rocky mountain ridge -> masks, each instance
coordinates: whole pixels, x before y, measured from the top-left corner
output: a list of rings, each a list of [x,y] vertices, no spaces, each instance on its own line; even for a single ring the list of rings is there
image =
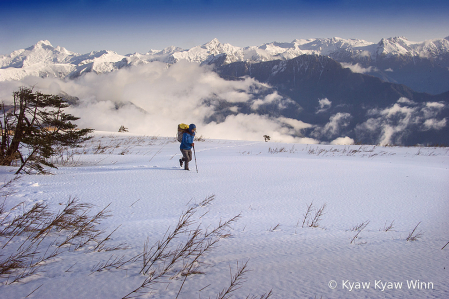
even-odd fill
[[[302,55],[289,60],[276,60],[257,63],[243,62],[236,62],[218,67],[214,70],[222,77],[228,80],[238,80],[243,77],[250,77],[276,90],[283,98],[293,100],[287,108],[277,111],[273,105],[260,106],[257,114],[279,115],[312,124],[313,128],[302,130],[304,136],[328,142],[339,136],[347,136],[358,142],[369,144],[378,144],[388,139],[388,143],[412,145],[417,144],[449,144],[449,133],[447,123],[449,116],[449,92],[436,95],[417,92],[402,84],[386,82],[373,76],[352,72],[331,58],[324,56]],[[214,120],[223,119],[227,116],[217,114]]]

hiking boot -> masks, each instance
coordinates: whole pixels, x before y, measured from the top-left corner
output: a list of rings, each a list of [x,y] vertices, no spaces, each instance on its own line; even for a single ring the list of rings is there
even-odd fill
[[[181,168],[183,166],[183,162],[182,159],[179,159],[180,165]]]

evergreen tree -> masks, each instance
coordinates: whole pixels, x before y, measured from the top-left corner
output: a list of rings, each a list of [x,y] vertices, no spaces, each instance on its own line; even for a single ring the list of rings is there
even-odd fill
[[[17,91],[13,92],[13,104],[10,106],[2,105],[3,115],[2,120],[0,120],[1,140],[0,151],[0,165],[11,166],[15,159],[20,159],[21,165],[16,173],[23,171],[28,173],[33,170],[39,173],[46,173],[44,166],[56,168],[48,159],[55,154],[55,147],[62,146],[76,147],[81,143],[91,138],[86,135],[93,131],[92,129],[80,129],[72,122],[80,118],[63,112],[69,105],[60,96],[43,94],[26,87],[22,87]]]

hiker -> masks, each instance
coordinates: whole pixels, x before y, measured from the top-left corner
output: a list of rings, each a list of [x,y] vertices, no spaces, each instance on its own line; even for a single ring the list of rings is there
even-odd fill
[[[181,168],[185,162],[184,170],[189,170],[189,163],[192,159],[192,150],[191,150],[194,145],[194,142],[193,144],[196,129],[196,125],[194,124],[190,124],[188,130],[188,132],[184,132],[182,136],[182,142],[181,140],[180,150],[184,158],[180,159],[179,160]]]

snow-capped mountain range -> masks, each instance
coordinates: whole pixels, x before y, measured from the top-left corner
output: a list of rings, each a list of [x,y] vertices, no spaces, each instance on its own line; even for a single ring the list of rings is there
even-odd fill
[[[449,76],[449,37],[421,42],[412,42],[403,37],[399,37],[383,39],[378,43],[373,43],[358,39],[344,39],[336,37],[324,39],[297,39],[289,43],[269,42],[260,46],[239,47],[221,43],[215,39],[203,45],[187,49],[172,46],[161,50],[151,50],[144,54],[138,53],[123,55],[107,50],[91,52],[86,54],[78,54],[59,46],[55,47],[48,41],[41,41],[26,49],[17,50],[10,54],[0,56],[0,81],[11,80],[20,80],[27,76],[75,78],[87,72],[102,73],[110,72],[124,67],[145,64],[155,61],[171,64],[184,60],[201,64],[228,64],[241,61],[258,62],[277,60],[288,60],[303,55],[318,55],[327,56],[350,68],[355,72],[361,72],[370,74],[391,82],[407,84],[399,74],[403,68],[408,75],[411,71],[404,67],[410,63],[415,65],[422,64],[426,66],[430,63],[432,68],[436,68],[440,71],[438,77],[446,70]],[[446,86],[427,90],[418,84],[417,86],[408,86],[416,90],[437,93],[447,91]]]

